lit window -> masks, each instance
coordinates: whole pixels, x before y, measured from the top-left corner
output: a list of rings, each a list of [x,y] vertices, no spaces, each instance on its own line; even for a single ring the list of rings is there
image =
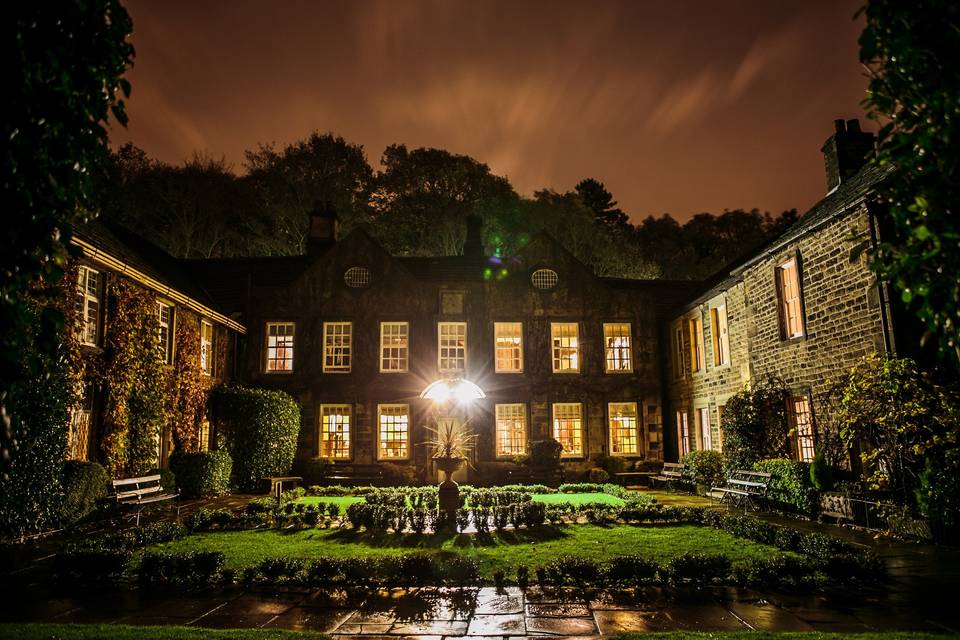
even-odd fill
[[[711,427],[708,407],[696,408],[695,416],[700,449],[709,450],[713,449]]]
[[[551,323],[552,354],[553,368],[553,373],[575,373],[579,371],[579,346],[578,323]]]
[[[794,438],[796,452],[799,460],[803,462],[813,462],[815,455],[813,420],[808,396],[792,396],[788,401],[788,416],[789,426]]]
[[[100,273],[87,267],[81,266],[78,271],[77,312],[78,321],[77,330],[77,336],[83,344],[96,346],[99,336],[100,312]]]
[[[201,367],[204,373],[209,376],[213,374],[213,364],[215,355],[213,347],[214,343],[214,336],[213,325],[209,322],[205,321],[201,321],[200,330],[200,357]]]
[[[632,371],[631,325],[627,323],[607,323],[603,324],[605,352],[605,369],[607,373],[627,373]]]
[[[729,365],[730,359],[727,314],[725,303],[711,309],[711,329],[713,352],[713,361],[715,366]]]
[[[676,412],[676,416],[678,439],[678,452],[681,458],[691,452],[689,427],[688,420],[688,414],[684,409]]]
[[[351,368],[352,334],[352,322],[323,322],[324,349],[323,372],[349,372]]]
[[[198,435],[198,451],[204,452],[209,451],[210,443],[210,434],[211,428],[210,423],[207,417],[204,415],[199,426]]]
[[[519,373],[523,371],[522,322],[495,322],[494,326],[495,340],[495,372],[500,373]]]
[[[527,433],[526,418],[526,408],[525,404],[499,404],[495,405],[496,429],[496,456],[503,457],[522,455],[526,452]]]
[[[685,373],[685,363],[683,341],[683,329],[681,325],[677,325],[674,331],[674,357],[673,359],[675,378],[682,378]]]
[[[380,404],[378,408],[379,435],[378,440],[378,459],[406,459],[409,454],[408,448],[409,436],[409,406],[405,404]]]
[[[351,267],[344,272],[344,280],[346,285],[352,288],[363,288],[368,286],[371,282],[371,273],[369,269],[365,267]]]
[[[173,350],[173,331],[174,311],[172,305],[157,301],[159,346],[164,362],[168,364],[172,362]]]
[[[554,403],[553,408],[553,436],[563,447],[561,455],[565,457],[579,457],[583,455],[582,425],[582,409],[580,403]]]
[[[608,412],[610,436],[610,450],[612,455],[637,455],[641,454],[640,447],[638,412],[637,404],[632,402],[608,403]]]
[[[776,280],[780,319],[781,337],[785,339],[800,337],[804,335],[804,324],[802,314],[802,304],[797,263],[796,259],[792,259],[776,267]]]
[[[407,322],[382,322],[380,338],[380,372],[406,372],[408,368],[409,344],[409,326]]]
[[[703,346],[703,328],[702,319],[699,317],[688,319],[688,328],[690,344],[691,371],[696,372],[702,371],[704,367]]]
[[[438,367],[440,372],[463,372],[466,367],[466,354],[467,322],[439,322],[438,327]]]
[[[557,272],[551,269],[536,269],[531,276],[531,283],[536,289],[547,290],[555,288],[558,283],[558,276]]]
[[[267,325],[266,373],[287,373],[293,371],[294,357],[294,333],[295,327],[294,323],[281,322],[275,323],[270,321]]]
[[[69,408],[68,414],[67,459],[84,461],[88,459],[90,436],[92,423],[94,391],[91,384],[83,387],[78,404]]]
[[[350,433],[351,411],[350,405],[336,404],[324,404],[320,406],[319,457],[334,459],[350,459]]]

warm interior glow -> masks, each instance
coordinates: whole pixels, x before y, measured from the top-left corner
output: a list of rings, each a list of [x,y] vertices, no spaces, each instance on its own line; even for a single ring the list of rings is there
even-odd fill
[[[460,379],[446,380],[436,381],[427,386],[420,395],[421,398],[428,399],[439,404],[445,403],[452,400],[462,405],[468,404],[475,400],[484,398],[485,394],[479,386],[468,380]]]

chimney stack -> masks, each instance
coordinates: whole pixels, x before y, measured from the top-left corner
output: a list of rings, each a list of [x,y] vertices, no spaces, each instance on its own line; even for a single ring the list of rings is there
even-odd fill
[[[821,149],[824,155],[828,193],[832,191],[843,182],[858,172],[866,163],[869,156],[874,151],[874,137],[872,133],[861,131],[858,119],[846,120],[838,119],[834,121],[835,133],[827,139]]]
[[[335,245],[339,238],[339,218],[332,203],[328,201],[323,202],[317,201],[310,215],[310,223],[307,241],[307,254],[312,256],[321,255]]]
[[[484,257],[484,250],[482,238],[483,218],[477,215],[470,214],[466,218],[466,236],[463,248],[463,253],[465,257],[481,259]]]

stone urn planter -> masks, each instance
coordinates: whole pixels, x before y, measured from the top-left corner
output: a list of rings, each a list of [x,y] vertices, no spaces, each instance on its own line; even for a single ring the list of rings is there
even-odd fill
[[[466,458],[446,456],[432,458],[438,469],[444,472],[445,478],[440,484],[438,490],[438,500],[439,510],[445,514],[448,526],[455,522],[456,514],[459,504],[459,486],[452,478],[452,474],[456,471],[466,462]]]

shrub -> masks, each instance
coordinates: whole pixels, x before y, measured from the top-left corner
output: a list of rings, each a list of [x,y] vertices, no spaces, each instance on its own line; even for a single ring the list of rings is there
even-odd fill
[[[292,469],[293,474],[302,477],[305,485],[309,486],[313,485],[322,490],[324,487],[317,486],[322,484],[331,471],[334,463],[329,458],[315,457],[314,458],[296,459],[293,464]]]
[[[823,492],[827,492],[832,490],[834,485],[834,479],[833,468],[827,461],[824,454],[821,450],[816,455],[810,467],[810,481],[813,488],[818,491]]]
[[[631,555],[614,557],[610,562],[606,573],[608,580],[615,584],[623,586],[635,586],[653,580],[656,576],[659,566],[654,562],[639,556]]]
[[[618,473],[621,473],[625,471],[628,463],[625,459],[619,456],[611,456],[603,455],[595,458],[594,463],[595,467],[599,467],[608,473],[611,477]]]
[[[403,464],[387,462],[380,465],[383,480],[387,485],[405,487],[409,487],[419,483],[416,467],[410,464]]]
[[[516,506],[519,513],[519,519],[522,524],[527,527],[536,527],[544,524],[546,517],[546,506],[544,503],[531,501]]]
[[[170,457],[170,465],[177,477],[181,493],[185,497],[200,497],[221,495],[229,492],[232,463],[231,457],[225,451],[209,451],[211,452],[175,453]]]
[[[93,583],[114,580],[123,574],[132,556],[132,551],[127,548],[72,548],[59,552],[55,558],[55,572],[59,580],[65,583]]]
[[[480,568],[478,562],[474,559],[457,555],[441,557],[435,569],[437,578],[445,584],[453,586],[468,586],[477,584],[480,579]]]
[[[517,583],[520,588],[521,589],[525,590],[529,583],[529,569],[526,565],[522,565],[517,567]]]
[[[220,578],[224,568],[224,554],[220,552],[191,551],[177,554],[147,553],[142,558],[139,569],[140,580],[147,582],[161,582],[177,584],[189,584],[193,585],[214,582]]]
[[[306,577],[307,569],[307,561],[300,558],[278,557],[266,558],[260,562],[257,568],[259,572],[264,578],[273,583],[292,582],[301,582]]]
[[[64,499],[62,513],[63,522],[69,524],[78,521],[93,511],[97,501],[106,496],[109,479],[106,471],[101,465],[92,462],[66,461],[63,468],[63,479]]]
[[[556,585],[565,585],[574,584],[580,586],[595,585],[599,583],[602,573],[599,565],[594,561],[586,558],[574,557],[567,557],[555,561],[548,565],[546,570],[551,582]]]
[[[754,470],[772,474],[766,496],[792,511],[807,514],[813,513],[816,507],[816,495],[811,483],[810,464],[786,459],[769,459],[758,461],[754,466]]]
[[[286,474],[290,469],[295,455],[300,425],[300,409],[294,398],[281,391],[228,386],[216,389],[211,396],[212,414],[218,426],[218,432],[223,434],[226,449],[234,460],[233,479],[241,491],[254,491],[259,487],[264,477]]]
[[[698,450],[689,453],[682,458],[684,465],[683,476],[695,485],[717,486],[724,483],[724,462],[723,455],[719,452],[711,450]]]
[[[591,483],[596,483],[600,484],[605,483],[610,479],[610,474],[606,470],[596,467],[589,470],[588,474],[588,478]]]
[[[528,454],[525,463],[530,466],[537,468],[554,468],[559,466],[562,449],[561,443],[556,440],[552,439],[530,441],[529,445]]]
[[[232,512],[224,509],[216,510],[201,508],[192,514],[186,519],[185,524],[186,528],[191,532],[198,531],[208,531],[216,529],[223,529],[227,528],[234,523],[235,518]]]
[[[469,527],[470,521],[470,511],[465,508],[459,508],[456,513],[456,522],[457,530],[462,533]]]
[[[929,519],[931,532],[935,541],[953,544],[960,538],[960,450],[954,449],[941,456],[927,458],[915,495],[921,513]]]
[[[402,586],[415,586],[432,584],[437,578],[433,559],[431,555],[423,553],[413,553],[403,555],[397,558],[393,576],[388,576],[390,582]]]
[[[723,452],[729,469],[750,469],[755,462],[764,458],[787,455],[788,429],[786,414],[787,391],[782,381],[775,378],[767,378],[748,390],[743,391],[730,397],[724,407],[723,420]]]
[[[341,562],[337,559],[326,557],[320,557],[310,563],[306,570],[308,584],[316,586],[323,587],[332,585],[341,573]]]
[[[731,563],[728,557],[721,555],[712,555],[687,552],[670,560],[666,568],[667,573],[674,582],[695,582],[706,584],[722,580],[729,576],[731,569]]]

